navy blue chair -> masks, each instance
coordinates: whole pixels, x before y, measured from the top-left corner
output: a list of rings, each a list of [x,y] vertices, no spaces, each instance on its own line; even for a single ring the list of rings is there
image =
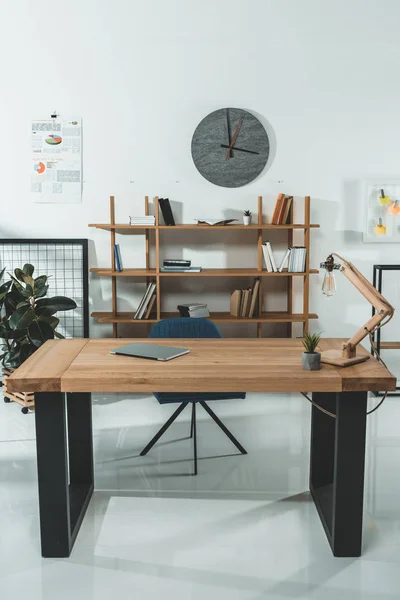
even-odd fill
[[[190,402],[192,406],[190,436],[193,440],[194,460],[194,474],[197,475],[197,439],[196,416],[196,403],[200,404],[238,449],[243,455],[248,453],[206,403],[210,401],[230,399],[244,399],[247,394],[238,392],[226,393],[221,392],[211,393],[199,392],[187,393],[163,392],[154,394],[160,404],[179,403],[179,407],[142,451],[140,455],[145,456]],[[216,325],[210,320],[198,318],[171,318],[158,322],[153,328],[149,337],[154,338],[221,338],[222,336]]]

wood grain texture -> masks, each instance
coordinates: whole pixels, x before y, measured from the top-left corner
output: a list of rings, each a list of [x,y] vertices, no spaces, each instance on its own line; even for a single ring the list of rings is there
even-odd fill
[[[238,230],[256,230],[260,227],[257,224],[247,226],[241,225],[212,225],[214,226],[199,224],[181,224],[174,226],[174,230],[196,229],[199,230],[229,230],[233,229]],[[134,233],[135,230],[146,229],[171,229],[171,226],[161,225],[139,225],[96,223],[92,223],[87,226],[105,230],[130,230]],[[305,225],[301,223],[297,224],[278,225],[264,224],[261,227],[263,229],[278,229],[282,230],[289,229],[304,229]],[[319,228],[320,224],[310,224],[309,228]]]
[[[272,323],[281,323],[304,322],[304,315],[301,313],[270,312],[263,312],[260,317],[236,317],[227,312],[211,312],[209,318],[213,321],[217,322],[244,323],[255,323],[259,322]],[[115,320],[121,323],[139,323],[144,322],[143,319],[133,319],[133,312],[119,312],[117,318],[110,312],[102,312],[100,311],[91,313],[91,316],[97,318],[100,323],[111,323]],[[179,317],[179,312],[161,312],[161,319],[174,318]],[[319,315],[312,313],[308,315],[309,319],[317,319]],[[151,319],[146,322],[157,322],[157,319]]]
[[[323,365],[320,371],[303,371],[301,365],[302,342],[298,339],[277,338],[263,339],[231,339],[139,339],[140,343],[156,344],[190,348],[189,354],[168,362],[161,362],[109,354],[110,349],[137,341],[133,339],[61,340],[48,342],[10,378],[11,391],[22,391],[26,389],[37,391],[94,392],[206,391],[300,392],[305,391],[376,391],[395,390],[396,378],[372,357],[368,362],[343,369],[329,365]],[[323,339],[320,345],[322,350],[338,347],[347,340]]]
[[[259,276],[264,277],[300,277],[305,275],[305,273],[289,272],[285,270],[281,272],[269,272],[265,270],[259,271],[257,269],[235,268],[226,269],[220,268],[203,268],[201,272],[161,272],[157,274],[161,277],[219,277],[223,276],[228,277],[242,276],[255,277]],[[154,269],[147,270],[143,268],[126,268],[121,272],[116,271],[106,268],[91,268],[90,271],[95,273],[99,276],[116,277],[132,277],[155,276],[158,272]],[[316,274],[319,272],[317,269],[311,269],[309,273]]]
[[[69,339],[65,340],[50,340],[46,342],[31,356],[8,378],[7,385],[8,392],[23,392],[27,391],[31,392],[44,391],[61,391],[61,377],[73,361],[79,354],[89,340],[87,339]],[[112,344],[116,340],[109,340]]]

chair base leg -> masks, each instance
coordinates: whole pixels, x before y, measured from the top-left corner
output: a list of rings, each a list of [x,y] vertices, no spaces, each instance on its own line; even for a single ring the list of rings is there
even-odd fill
[[[194,437],[193,436],[194,426],[195,417],[196,415],[195,408],[195,403],[192,403],[192,410],[191,421],[190,438]]]
[[[183,411],[187,404],[187,403],[182,402],[173,414],[167,421],[160,429],[157,433],[152,439],[140,453],[140,457],[146,455],[149,451],[161,437],[180,414]]]
[[[247,454],[247,452],[244,448],[227,428],[212,410],[204,401],[201,401],[200,404],[221,429],[242,454]]]
[[[194,402],[192,405],[192,428],[193,436],[194,468],[194,475],[197,475],[198,471],[197,462],[197,437],[196,416],[196,406]]]

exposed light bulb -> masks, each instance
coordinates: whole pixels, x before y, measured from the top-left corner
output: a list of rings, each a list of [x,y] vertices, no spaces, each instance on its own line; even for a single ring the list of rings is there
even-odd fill
[[[335,277],[333,271],[331,271],[327,270],[323,281],[322,290],[323,294],[327,296],[331,296],[335,294],[336,292],[336,284]]]

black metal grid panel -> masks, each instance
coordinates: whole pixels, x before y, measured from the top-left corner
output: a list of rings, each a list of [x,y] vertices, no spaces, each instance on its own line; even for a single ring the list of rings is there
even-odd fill
[[[89,337],[88,277],[88,239],[0,239],[0,270],[5,267],[8,272],[13,273],[15,268],[22,268],[25,263],[31,263],[35,268],[34,276],[49,275],[49,288],[47,296],[66,296],[71,298],[77,303],[77,308],[72,311],[61,312],[56,315],[61,320],[56,330],[68,338],[76,338]]]
[[[376,289],[382,294],[383,278],[383,271],[400,271],[400,264],[382,264],[380,265],[373,265],[373,284]],[[377,350],[379,355],[381,352],[381,331],[379,328],[374,334],[373,338],[376,343]],[[396,385],[396,392],[388,392],[387,396],[400,396],[400,387]],[[375,396],[382,396],[383,394],[379,392],[375,392]],[[374,306],[372,309],[372,317],[376,313]]]

